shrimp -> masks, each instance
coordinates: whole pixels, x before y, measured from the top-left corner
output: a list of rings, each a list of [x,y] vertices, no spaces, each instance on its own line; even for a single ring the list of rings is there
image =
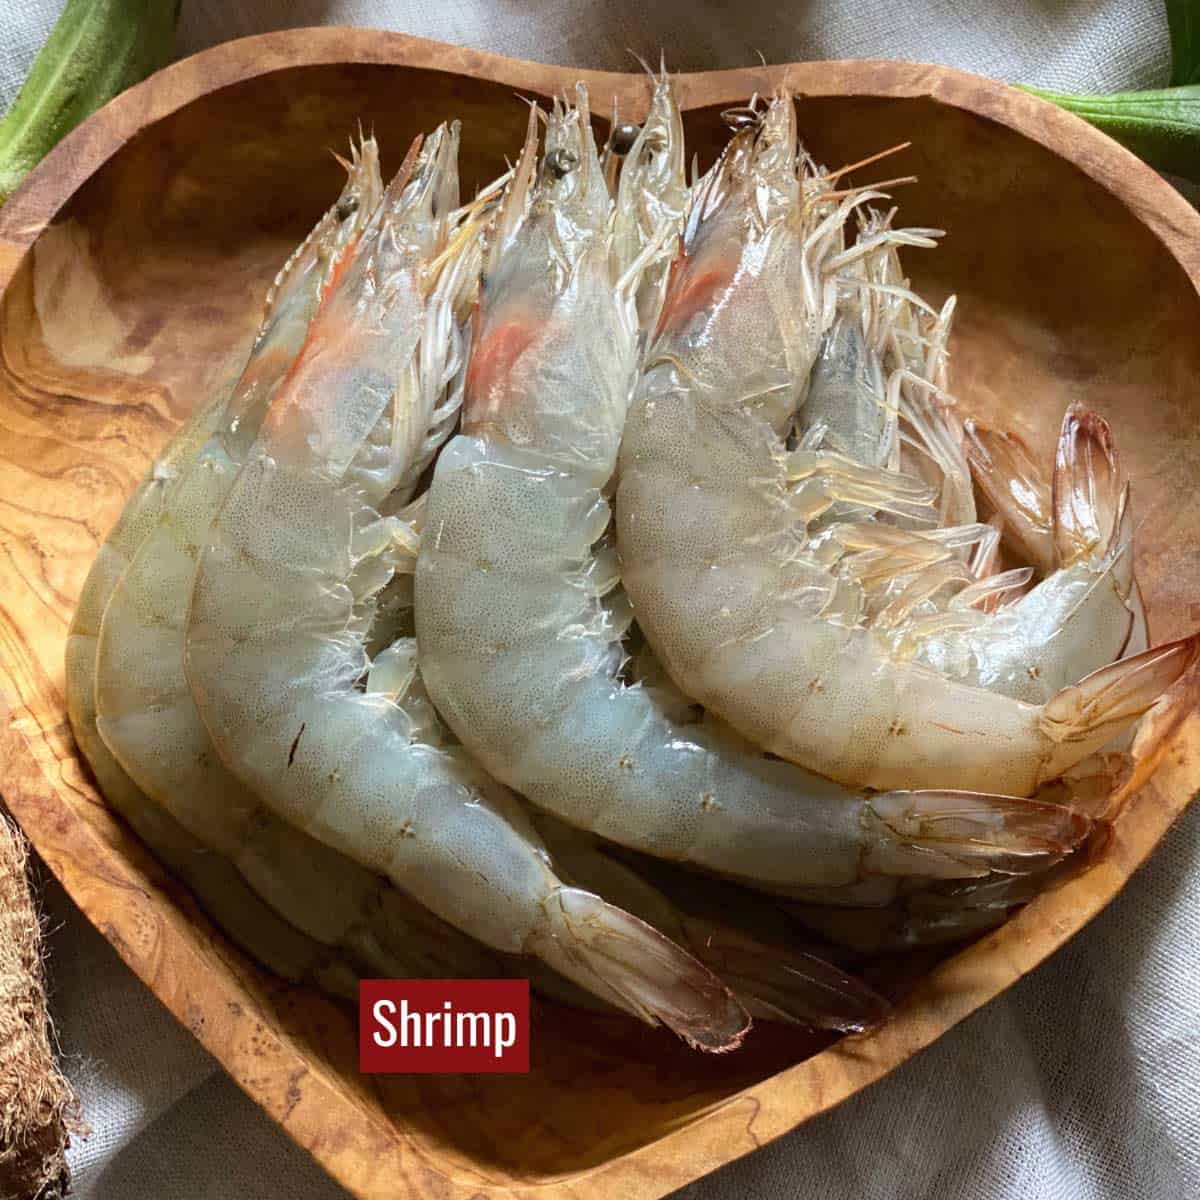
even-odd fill
[[[824,209],[799,203],[791,99],[777,97],[756,128],[739,133],[694,196],[684,241],[623,437],[616,510],[622,576],[641,628],[677,684],[759,746],[848,786],[881,789],[924,787],[1030,795],[1138,719],[1195,660],[1200,640],[1189,638],[1104,667],[1037,705],[959,682],[893,651],[892,640],[860,622],[862,603],[855,584],[807,544],[807,522],[839,499],[860,501],[861,487],[838,488],[838,472],[857,485],[867,468],[805,449],[789,452],[782,441],[823,333],[829,264],[812,254]],[[905,475],[873,472],[869,499],[930,502]],[[927,548],[932,537],[893,528],[888,538]],[[875,542],[883,536],[872,522],[848,529]],[[813,479],[824,489],[821,506],[811,507]]]
[[[212,780],[218,787],[175,793],[179,772],[205,768],[213,756],[182,676],[182,627],[195,556],[194,544],[219,502],[234,463],[239,459],[305,338],[327,276],[343,251],[356,239],[379,198],[378,151],[371,140],[355,156],[344,191],[282,271],[268,300],[265,317],[246,367],[226,403],[208,409],[188,445],[155,516],[110,591],[94,656],[96,725],[107,749],[147,794],[170,798],[178,816],[193,807],[200,821],[212,813],[212,795],[223,793],[229,781],[218,773]],[[248,818],[255,805],[244,797],[239,806]]]
[[[94,700],[95,648],[104,607],[122,568],[156,519],[165,481],[206,417],[202,410],[170,443],[133,496],[101,548],[81,592],[68,635],[66,655],[67,712],[78,747],[87,760],[108,805],[118,813],[152,851],[188,887],[204,909],[246,952],[281,976],[295,982],[312,981],[325,990],[352,997],[357,982],[351,968],[330,955],[327,949],[292,926],[256,895],[230,862],[209,852],[165,811],[141,792],[108,751],[96,730]]]
[[[710,971],[640,920],[561,880],[515,798],[483,773],[461,749],[421,739],[431,712],[408,713],[395,685],[360,691],[358,682],[373,669],[364,649],[373,603],[405,556],[397,519],[381,515],[409,479],[416,452],[404,432],[430,427],[447,385],[460,373],[462,300],[473,290],[474,236],[442,249],[453,159],[447,155],[427,163],[428,183],[375,253],[363,242],[314,320],[305,349],[263,423],[260,436],[208,532],[195,576],[187,638],[187,674],[203,719],[227,767],[273,811],[325,844],[386,875],[416,901],[494,950],[532,955],[599,997],[651,1023],[663,1022],[694,1046],[715,1051],[736,1047],[749,1024],[745,1012]],[[383,658],[383,678],[400,680],[412,665],[401,653]],[[364,357],[385,352],[393,366],[384,374],[364,368]],[[375,335],[386,315],[389,339]],[[408,359],[396,370],[401,346]]]
[[[357,864],[308,839],[256,803],[221,767],[210,747],[192,759],[176,757],[171,746],[144,745],[128,760],[134,783],[98,736],[94,698],[100,619],[115,592],[126,611],[141,612],[137,597],[151,595],[151,613],[163,613],[164,621],[153,629],[161,658],[153,664],[156,698],[175,695],[176,728],[186,728],[189,714],[196,745],[205,746],[208,737],[192,707],[183,672],[183,626],[190,582],[187,553],[180,569],[174,569],[179,546],[202,535],[209,515],[186,481],[198,474],[207,487],[213,477],[200,464],[230,446],[235,419],[243,437],[286,369],[304,337],[312,301],[343,247],[355,240],[379,196],[377,157],[370,141],[353,162],[344,193],[280,275],[269,301],[261,332],[232,401],[242,410],[232,415],[223,400],[202,413],[175,438],[130,503],[98,559],[77,610],[67,654],[73,726],[110,802],[197,891],[203,903],[257,958],[292,978],[303,940],[308,958],[331,955],[325,947],[338,947],[352,968],[390,975],[497,975],[496,956],[442,923]],[[135,653],[147,631],[127,623],[109,627],[101,647],[130,638]],[[121,678],[105,675],[105,688],[121,689]]]
[[[611,516],[603,492],[611,480],[637,365],[639,262],[614,282],[610,253],[610,206],[580,87],[575,108],[556,107],[548,119],[544,165],[535,182],[536,132],[532,127],[499,217],[485,270],[459,435],[445,446],[435,467],[418,558],[415,589],[417,637],[424,683],[446,723],[488,770],[543,811],[622,845],[757,884],[838,886],[875,873],[976,875],[996,862],[1019,873],[1054,861],[1083,836],[1088,822],[1065,810],[1029,801],[937,793],[866,796],[737,746],[705,727],[680,725],[651,690],[622,682],[622,624],[602,602],[618,578],[611,559],[595,548]],[[576,165],[563,174],[551,168],[565,147]]]

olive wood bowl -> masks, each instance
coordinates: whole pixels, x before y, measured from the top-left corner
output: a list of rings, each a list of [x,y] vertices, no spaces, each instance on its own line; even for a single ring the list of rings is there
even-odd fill
[[[332,154],[360,124],[378,135],[391,169],[415,133],[450,115],[463,118],[463,183],[469,188],[493,176],[518,146],[527,111],[513,92],[547,97],[584,78],[596,113],[641,114],[649,95],[645,75],[584,72],[527,63],[393,34],[332,28],[276,33],[221,46],[169,67],[107,106],[61,143],[0,214],[0,696],[6,704],[0,778],[4,798],[51,869],[124,960],[269,1114],[356,1196],[658,1198],[795,1127],[889,1072],[1049,956],[1115,896],[1200,786],[1200,721],[1190,714],[1086,871],[1027,905],[1000,929],[937,961],[920,960],[893,1018],[875,1033],[832,1043],[760,1025],[739,1053],[709,1059],[635,1023],[543,1005],[534,1008],[533,1068],[527,1076],[359,1076],[353,1014],[322,996],[280,983],[237,953],[104,804],[74,746],[65,715],[63,653],[68,622],[97,548],[158,447],[245,354],[269,279],[340,185]],[[1109,417],[1135,489],[1138,569],[1155,640],[1180,636],[1200,623],[1200,216],[1150,168],[1077,118],[996,82],[936,66],[849,60],[685,75],[677,79],[690,146],[709,162],[723,138],[720,110],[785,82],[798,96],[802,137],[820,161],[840,165],[911,138],[912,149],[873,170],[920,176],[900,193],[904,223],[946,229],[943,246],[907,256],[917,286],[935,302],[954,292],[961,300],[952,346],[954,387],[968,411],[1018,431],[1048,455],[1065,405],[1080,399]]]

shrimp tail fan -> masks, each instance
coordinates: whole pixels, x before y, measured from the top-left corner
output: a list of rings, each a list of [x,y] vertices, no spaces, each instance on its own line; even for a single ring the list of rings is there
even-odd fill
[[[865,857],[865,870],[882,874],[932,878],[965,878],[983,876],[991,872],[1018,875],[1042,870],[1062,859],[1084,841],[1093,826],[1089,817],[1073,809],[1035,799],[950,790],[893,791],[871,797],[867,804],[868,848]]]
[[[846,1033],[861,1032],[880,1024],[892,1011],[888,1001],[862,981],[820,957],[792,947],[765,943],[728,925],[690,918],[688,924],[693,934],[688,943],[701,947],[704,959],[734,991],[749,1013],[755,1018]]]
[[[1053,529],[1058,559],[1064,567],[1082,559],[1111,555],[1123,532],[1122,516],[1127,508],[1127,488],[1108,423],[1097,414],[1079,405],[1072,405],[1065,414],[1056,453],[1052,487]]]
[[[1180,680],[1200,655],[1200,633],[1155,647],[1096,670],[1079,682],[1060,690],[1042,707],[1041,729],[1055,747],[1042,771],[1044,780],[1052,780],[1080,760],[1093,753],[1163,700],[1164,694]],[[1191,689],[1184,689],[1165,704],[1181,706],[1189,702]],[[1170,714],[1159,713],[1156,727],[1171,723]]]
[[[749,1028],[751,1019],[727,987],[706,967],[650,925],[589,892],[573,887],[562,887],[543,905],[544,920],[534,936],[535,944],[526,947],[565,976],[651,1025],[664,1024],[694,1049],[718,1053],[737,1049]]]
[[[889,907],[881,909],[843,909],[804,904],[789,907],[789,911],[803,927],[833,943],[867,956],[910,951],[915,948],[955,943],[995,929],[1007,919],[1008,913],[1003,908],[985,909],[964,908],[953,912],[915,913]]]
[[[1121,759],[1129,768],[1121,784],[1111,795],[1108,812],[1116,811],[1147,782],[1162,760],[1181,724],[1200,707],[1200,672],[1191,671],[1183,674],[1152,707],[1138,726],[1127,757]]]
[[[974,481],[1002,520],[1004,536],[1018,552],[1046,574],[1058,567],[1053,520],[1052,487],[1024,442],[1017,435],[993,430],[969,419],[965,425],[967,456]]]

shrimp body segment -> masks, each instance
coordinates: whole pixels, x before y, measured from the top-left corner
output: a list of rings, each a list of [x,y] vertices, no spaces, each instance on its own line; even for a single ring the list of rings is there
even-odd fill
[[[636,271],[614,282],[609,256],[607,200],[585,110],[555,110],[548,123],[547,160],[565,144],[579,167],[564,176],[544,168],[534,184],[533,146],[528,143],[508,198],[483,284],[461,434],[446,445],[435,469],[416,575],[416,623],[424,684],[447,723],[488,770],[540,807],[567,822],[636,849],[760,884],[837,886],[873,873],[978,873],[981,856],[1002,858],[1013,870],[1056,857],[1082,833],[1069,814],[1021,801],[903,795],[870,798],[743,748],[705,728],[677,724],[653,689],[627,685],[621,677],[623,624],[603,602],[617,576],[597,544],[611,517],[604,491],[613,473],[636,365]],[[721,517],[699,493],[669,518],[674,528]],[[770,408],[789,376],[781,363],[763,376]]]
[[[1196,657],[1194,640],[1166,647],[1103,669],[1036,705],[965,683],[893,652],[892,640],[861,622],[857,587],[808,544],[808,523],[838,500],[859,500],[858,489],[838,491],[837,473],[858,479],[835,455],[786,448],[783,437],[831,310],[815,233],[789,232],[806,212],[779,184],[776,207],[764,205],[759,160],[777,161],[782,120],[770,121],[778,100],[743,146],[736,137],[709,183],[698,188],[660,322],[625,429],[617,496],[618,543],[625,586],[646,637],[679,687],[766,750],[850,786],[881,789],[923,787],[1029,794],[1096,750],[1147,710]],[[760,269],[785,243],[801,284],[780,297],[779,274]],[[897,501],[922,501],[906,476],[892,475]],[[885,498],[887,490],[877,471],[871,479]],[[820,484],[820,504],[813,505],[813,482]]]

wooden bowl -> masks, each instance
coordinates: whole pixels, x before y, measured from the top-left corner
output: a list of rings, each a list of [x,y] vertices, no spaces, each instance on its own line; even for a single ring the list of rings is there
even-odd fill
[[[10,709],[0,761],[4,797],[51,868],[128,964],[290,1135],[358,1197],[646,1197],[660,1196],[786,1132],[888,1072],[1043,960],[1111,899],[1200,787],[1200,721],[1191,715],[1092,867],[923,976],[886,1028],[831,1046],[761,1027],[738,1054],[710,1060],[631,1023],[545,1008],[535,1015],[534,1066],[528,1077],[359,1077],[352,1015],[322,997],[282,986],[237,954],[104,806],[76,753],[64,714],[63,656],[66,627],[96,549],[157,447],[245,353],[269,278],[339,185],[330,147],[342,147],[359,122],[378,133],[391,167],[414,133],[451,114],[464,118],[463,166],[466,186],[490,177],[517,145],[526,112],[512,91],[551,95],[582,74],[383,33],[327,28],[279,33],[222,46],[169,68],[100,111],[49,157],[0,215],[0,685]],[[901,194],[904,222],[947,229],[942,248],[908,255],[918,285],[934,300],[959,293],[953,377],[967,407],[1020,431],[1047,453],[1066,403],[1083,399],[1110,417],[1136,490],[1139,568],[1155,639],[1180,635],[1200,623],[1200,339],[1200,217],[1156,174],[1102,135],[1058,109],[993,82],[937,67],[860,60],[682,76],[678,83],[691,145],[709,158],[723,136],[718,110],[785,81],[801,96],[801,133],[820,160],[840,164],[911,138],[913,149],[887,166],[921,178]],[[644,76],[585,73],[596,113],[608,113],[614,94],[635,115],[648,98]]]

